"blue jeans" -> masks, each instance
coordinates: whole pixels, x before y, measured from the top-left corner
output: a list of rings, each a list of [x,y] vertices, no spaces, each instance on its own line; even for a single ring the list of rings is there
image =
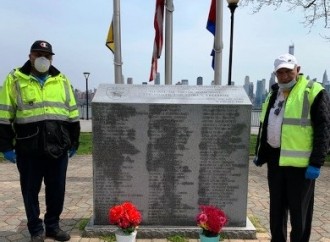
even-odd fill
[[[38,197],[42,183],[44,180],[45,190],[46,213],[44,216],[44,222],[47,231],[53,231],[59,227],[59,219],[63,209],[66,180],[66,175],[68,163],[68,155],[66,154],[57,159],[53,159],[43,156],[30,157],[17,155],[17,166],[19,171],[21,190],[24,202],[25,209],[28,222],[27,225],[31,236],[37,235],[44,232],[43,223],[42,219],[39,218],[40,214],[39,200]]]

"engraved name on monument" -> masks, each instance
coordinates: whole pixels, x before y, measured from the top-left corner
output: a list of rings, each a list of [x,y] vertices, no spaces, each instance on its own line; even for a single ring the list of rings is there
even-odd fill
[[[164,86],[112,85],[102,84],[98,89],[92,103],[93,112],[94,214],[94,225],[109,225],[107,215],[109,207],[120,202],[129,200],[135,203],[143,215],[143,225],[186,226],[196,226],[195,218],[200,204],[209,204],[217,206],[224,210],[229,217],[229,226],[245,226],[246,222],[249,141],[251,104],[242,87],[198,86]]]

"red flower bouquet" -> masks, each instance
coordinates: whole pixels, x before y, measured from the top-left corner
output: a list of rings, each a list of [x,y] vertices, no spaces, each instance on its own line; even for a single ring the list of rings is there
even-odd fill
[[[135,206],[130,202],[124,202],[124,203],[111,207],[109,210],[108,216],[110,224],[112,224],[116,225],[126,234],[130,234],[135,231],[138,226],[141,222],[142,219],[141,214]]]
[[[202,228],[202,234],[206,236],[207,237],[214,237],[218,236],[223,227],[227,222],[227,217],[223,211],[214,206],[201,205],[200,208],[200,213],[196,216],[197,225]]]

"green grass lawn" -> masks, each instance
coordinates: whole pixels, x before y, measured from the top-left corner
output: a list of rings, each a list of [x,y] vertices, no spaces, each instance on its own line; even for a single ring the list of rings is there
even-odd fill
[[[81,133],[80,136],[80,143],[79,148],[77,154],[83,155],[84,154],[91,154],[92,152],[92,133]]]
[[[257,135],[251,134],[250,139],[249,154],[250,156],[254,156],[256,143],[257,137]]]
[[[80,145],[77,154],[80,155],[91,154],[92,152],[92,133],[84,132],[80,134]],[[252,134],[250,138],[250,142],[249,151],[250,156],[253,156],[254,154],[257,136],[257,135]],[[330,154],[329,154],[326,159],[326,162],[330,164]],[[3,159],[3,156],[1,152],[0,153],[0,161],[4,160]]]

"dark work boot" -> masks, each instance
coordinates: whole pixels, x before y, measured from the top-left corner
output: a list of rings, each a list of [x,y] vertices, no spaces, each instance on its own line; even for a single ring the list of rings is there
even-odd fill
[[[56,229],[51,231],[47,231],[46,229],[46,237],[48,237],[54,239],[58,241],[66,241],[70,240],[71,237],[70,237],[69,233],[68,233],[64,231],[59,228]]]
[[[42,234],[37,235],[31,236],[31,242],[44,242],[44,239]]]

